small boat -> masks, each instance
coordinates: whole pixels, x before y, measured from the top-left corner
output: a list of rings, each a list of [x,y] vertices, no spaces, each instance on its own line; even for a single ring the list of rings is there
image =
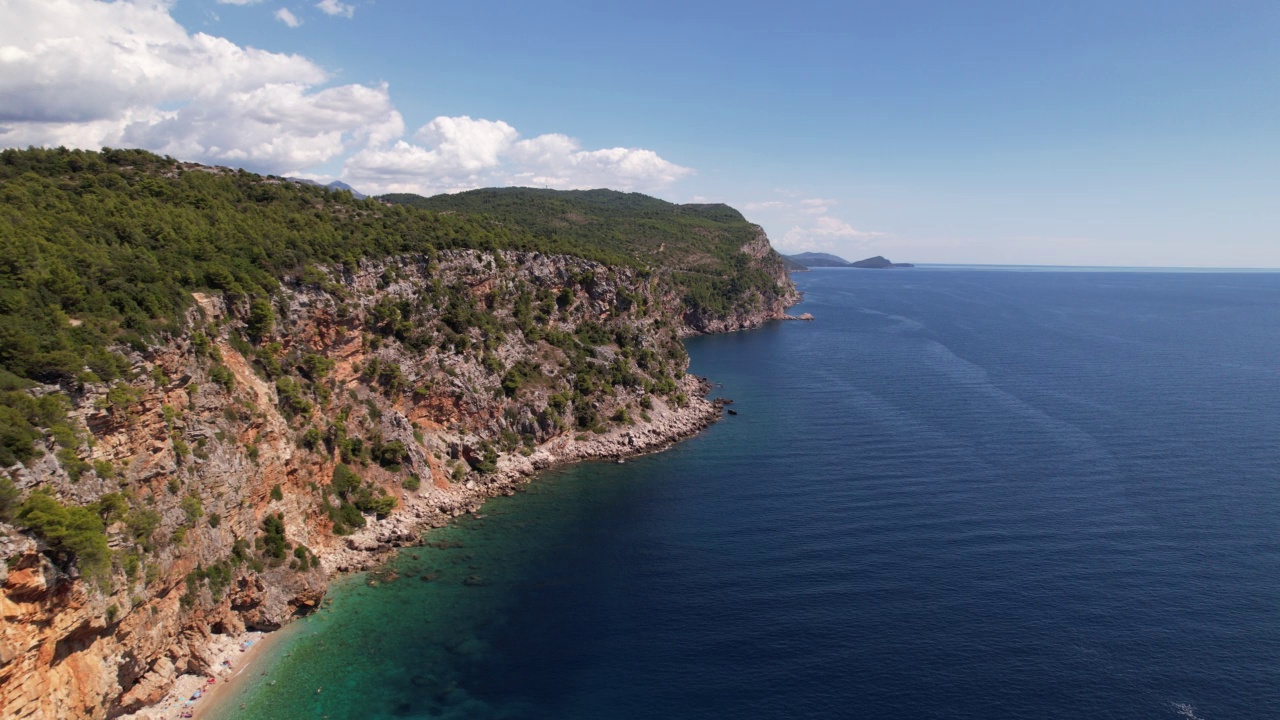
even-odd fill
[[[734,415],[734,416],[738,415],[738,412],[732,409],[730,409],[726,412],[730,415]]]

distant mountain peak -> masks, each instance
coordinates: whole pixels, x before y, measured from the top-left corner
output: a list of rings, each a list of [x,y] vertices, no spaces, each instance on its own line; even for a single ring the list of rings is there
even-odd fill
[[[365,199],[368,195],[361,193],[349,185],[341,181],[336,180],[326,184],[322,184],[316,181],[310,179],[297,177],[287,177],[286,179],[293,182],[309,185],[326,187],[331,190],[345,190],[351,193],[354,198],[359,199]]]
[[[348,191],[357,199],[366,199],[366,195],[358,191],[351,186],[341,181],[334,180],[325,186],[332,190],[344,190]]]

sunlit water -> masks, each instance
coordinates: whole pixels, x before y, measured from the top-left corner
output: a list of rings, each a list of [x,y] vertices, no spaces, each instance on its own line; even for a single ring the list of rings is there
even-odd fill
[[[693,370],[714,380],[739,413],[671,451],[619,465],[587,464],[543,476],[517,496],[490,501],[483,514],[427,536],[437,547],[409,548],[392,565],[400,578],[369,587],[360,575],[335,586],[332,606],[287,629],[268,671],[228,705],[224,717],[278,720],[296,718],[1200,718],[1210,720],[1280,718],[1280,274],[1020,272],[922,268],[887,271],[824,270],[797,276],[815,323],[774,324],[760,331],[691,340]]]

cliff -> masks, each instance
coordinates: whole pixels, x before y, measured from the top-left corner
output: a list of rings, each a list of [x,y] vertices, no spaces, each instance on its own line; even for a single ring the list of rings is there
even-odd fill
[[[608,264],[579,255],[504,248],[462,247],[453,230],[491,227],[452,223],[450,243],[433,240],[420,252],[372,252],[283,274],[268,296],[207,286],[186,290],[180,315],[163,323],[149,341],[120,329],[108,345],[119,376],[105,381],[90,354],[75,373],[46,375],[14,361],[6,368],[6,408],[63,404],[61,413],[29,414],[32,450],[0,475],[0,682],[0,717],[39,719],[118,716],[158,700],[179,674],[210,672],[212,639],[249,628],[273,630],[318,605],[331,573],[365,567],[496,494],[507,493],[537,469],[587,457],[613,457],[657,448],[715,422],[720,410],[704,399],[705,384],[685,372],[688,360],[678,339],[688,334],[752,327],[780,316],[796,296],[779,259],[757,227],[731,258],[755,278],[721,315],[690,303],[689,286],[664,267],[632,262]],[[339,222],[389,222],[372,201],[240,175],[225,180],[305,200],[312,212],[333,211]],[[78,316],[57,309],[55,331],[69,334],[63,353],[82,352],[74,334],[96,322],[87,301]],[[176,185],[231,171],[161,164]],[[52,247],[74,247],[87,233],[63,240],[50,232],[40,237]],[[74,193],[84,182],[74,177],[48,183]],[[139,186],[148,181],[131,164],[122,177]],[[261,212],[260,205],[246,202],[238,212]],[[0,188],[13,194],[19,183],[9,178]]]

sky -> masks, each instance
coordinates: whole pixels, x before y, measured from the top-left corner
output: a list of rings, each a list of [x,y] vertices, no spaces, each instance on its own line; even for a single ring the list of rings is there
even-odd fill
[[[852,259],[880,254],[900,262],[1280,268],[1280,4],[1274,0],[1028,1],[700,2],[333,0],[0,0],[0,146],[142,147],[188,160],[328,181],[339,178],[365,193],[406,192],[430,194],[499,185],[571,188],[607,187],[650,194],[673,202],[727,202],[764,227],[780,252],[828,251]]]

